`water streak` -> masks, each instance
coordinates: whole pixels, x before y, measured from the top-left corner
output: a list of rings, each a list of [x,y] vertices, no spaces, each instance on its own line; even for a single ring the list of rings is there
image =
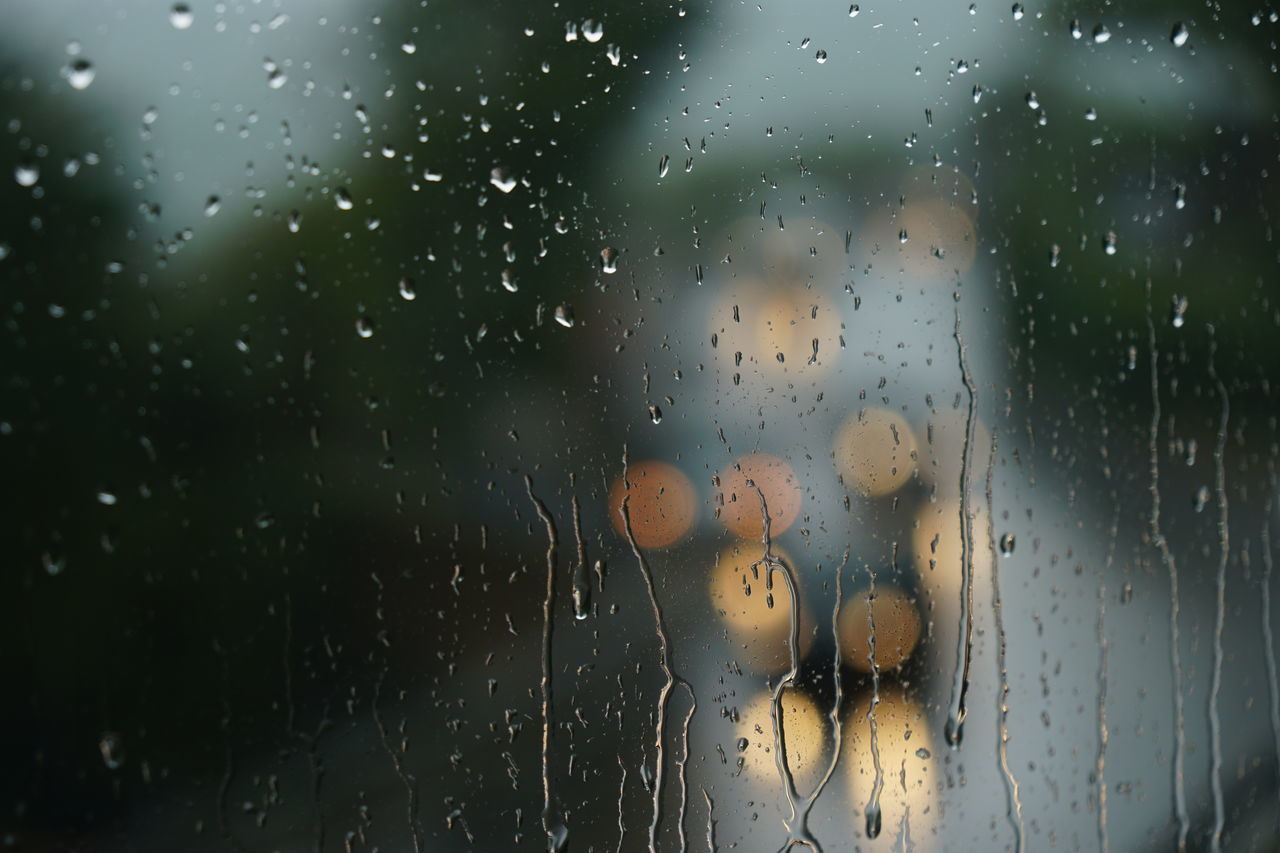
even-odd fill
[[[1222,781],[1222,767],[1221,724],[1219,704],[1224,655],[1223,638],[1225,615],[1226,572],[1230,549],[1228,504],[1224,458],[1230,410],[1227,388],[1217,373],[1215,363],[1216,341],[1211,325],[1208,370],[1211,381],[1215,384],[1221,401],[1221,412],[1214,454],[1215,489],[1219,510],[1218,526],[1220,545],[1216,579],[1216,603],[1213,644],[1213,665],[1208,709],[1211,733],[1211,785],[1214,808],[1214,820],[1210,836],[1210,851],[1220,853],[1222,836],[1225,824],[1225,808]]]
[[[672,664],[672,653],[662,609],[658,600],[652,571],[634,536],[629,510],[630,493],[624,493],[619,511],[623,522],[625,536],[636,559],[645,583],[654,618],[660,653],[660,665],[665,680],[658,697],[658,715],[655,735],[657,751],[655,766],[652,815],[649,831],[649,853],[657,853],[657,839],[662,816],[662,804],[664,784],[664,759],[666,718],[671,695],[676,685],[680,685],[687,691],[693,705],[685,722],[684,734],[686,754],[689,722],[696,711],[697,703],[692,686],[683,678],[675,673]],[[682,784],[681,795],[679,836],[682,850],[686,849],[686,838],[683,820],[686,809],[687,788]],[[629,483],[629,454],[624,444],[622,459],[624,484]]]
[[[961,497],[959,508],[963,573],[960,598],[960,628],[961,636],[957,645],[957,658],[950,706],[945,732],[946,741],[954,748],[958,747],[962,739],[962,728],[967,712],[966,702],[972,653],[973,625],[973,557],[974,545],[969,503],[972,454],[976,425],[977,388],[967,362],[967,352],[961,332],[959,303],[957,294],[954,336],[957,346],[959,366],[968,394],[968,409],[960,479]]]
[[[997,434],[993,429],[986,478],[987,522],[987,537],[992,557],[991,575],[992,581],[992,605],[997,634],[997,664],[999,683],[996,706],[997,716],[997,764],[1003,777],[1006,791],[1006,817],[1014,831],[1015,853],[1023,853],[1025,842],[1025,830],[1019,784],[1010,764],[1008,754],[1009,729],[1008,724],[1008,706],[1009,685],[1007,659],[1007,638],[1003,618],[1002,597],[1000,585],[1000,564],[994,528],[993,474],[997,451]]]
[[[550,750],[551,742],[553,700],[552,689],[552,645],[555,592],[555,568],[559,550],[558,536],[554,521],[545,504],[533,493],[533,478],[527,474],[524,478],[528,495],[545,527],[548,540],[546,586],[543,608],[541,699],[542,732],[541,741],[541,766],[543,793],[542,824],[548,840],[548,849],[555,849],[558,833],[553,831],[551,820]]]
[[[1176,561],[1161,530],[1160,518],[1161,502],[1159,487],[1159,424],[1161,416],[1158,355],[1151,305],[1151,282],[1148,278],[1146,286],[1146,319],[1150,357],[1150,384],[1152,407],[1148,444],[1152,502],[1149,520],[1152,538],[1167,569],[1170,583],[1170,633],[1171,665],[1173,677],[1174,723],[1175,738],[1173,768],[1174,806],[1178,823],[1177,850],[1181,853],[1186,850],[1190,824],[1186,798],[1184,769],[1185,759],[1185,716],[1182,684],[1183,678],[1180,649],[1180,606],[1179,575]]]

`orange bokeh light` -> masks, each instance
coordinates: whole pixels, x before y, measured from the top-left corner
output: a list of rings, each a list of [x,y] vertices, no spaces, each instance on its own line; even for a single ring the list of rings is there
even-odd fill
[[[614,482],[609,493],[610,518],[616,531],[625,536],[625,530],[621,510],[625,496],[632,533],[637,547],[662,548],[676,543],[691,530],[696,514],[696,493],[690,480],[681,471],[670,464],[654,460],[630,463],[625,479],[620,475]]]
[[[719,518],[732,533],[747,539],[759,539],[763,533],[763,516],[757,490],[764,496],[768,510],[771,534],[776,535],[788,529],[798,517],[802,502],[802,494],[795,472],[786,461],[768,454],[749,454],[723,470],[719,477],[719,493],[722,505],[719,509]],[[754,489],[747,481],[755,482]]]

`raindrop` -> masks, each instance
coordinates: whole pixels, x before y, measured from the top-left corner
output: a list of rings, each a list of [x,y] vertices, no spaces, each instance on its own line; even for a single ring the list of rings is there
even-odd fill
[[[207,200],[204,207],[204,215],[207,217],[212,217],[220,211],[221,207],[221,202],[220,197],[216,195],[212,195]]]
[[[194,24],[194,15],[189,5],[185,3],[176,3],[171,8],[169,16],[169,22],[174,29],[181,30],[187,30]]]
[[[1050,249],[1049,261],[1051,268],[1056,268],[1060,262],[1060,254],[1061,250],[1059,244],[1053,244]]]
[[[603,24],[592,19],[588,19],[583,21],[581,28],[582,33],[587,42],[594,43],[599,42],[603,36]]]
[[[869,804],[865,810],[865,828],[866,834],[869,839],[876,839],[880,834],[882,826],[882,810],[878,804]]]
[[[1103,246],[1104,252],[1108,255],[1115,255],[1117,250],[1117,237],[1114,231],[1108,231],[1103,236]]]
[[[361,338],[366,339],[371,338],[374,333],[374,327],[372,321],[366,316],[361,316],[356,320],[355,325],[356,332]]]
[[[1010,533],[1006,533],[1001,536],[999,544],[1001,554],[1007,557],[1013,554],[1016,544],[1016,539],[1014,535]]]
[[[24,163],[15,167],[14,174],[15,181],[21,186],[26,187],[34,186],[39,181],[39,167],[32,163]]]
[[[649,404],[648,409],[650,418],[653,424],[660,424],[662,420],[663,416],[662,410],[657,405]]]
[[[98,746],[105,765],[108,769],[118,769],[124,762],[124,754],[123,743],[121,735],[115,732],[104,732],[101,737]]]
[[[408,277],[400,277],[398,284],[399,295],[406,301],[413,301],[416,297],[416,293],[413,279]]]
[[[1180,21],[1175,23],[1170,36],[1170,40],[1173,45],[1177,47],[1181,47],[1185,45],[1189,38],[1189,32],[1184,23]]]
[[[511,269],[507,268],[501,271],[501,281],[503,288],[509,292],[513,293],[518,291],[518,284]]]
[[[96,76],[96,71],[88,60],[78,59],[71,62],[66,68],[64,72],[69,83],[75,90],[85,90],[92,84]]]
[[[1193,504],[1195,512],[1199,513],[1203,511],[1209,500],[1209,490],[1207,486],[1203,485],[1197,489]]]
[[[600,263],[601,271],[606,274],[614,274],[617,270],[617,264],[618,254],[616,250],[610,247],[604,247],[600,253]]]
[[[556,307],[554,314],[555,321],[564,327],[571,328],[574,324],[574,319],[572,309],[566,305],[563,304]]]
[[[496,167],[491,170],[490,179],[490,183],[504,193],[510,193],[517,186],[517,181],[510,175],[510,171],[504,167]]]
[[[850,6],[848,14],[850,18],[856,17],[860,13],[860,9],[859,5],[855,4]]]
[[[1110,40],[1111,34],[1108,28],[1102,24],[1098,24],[1093,28],[1092,35],[1093,42],[1096,44],[1104,44]]]
[[[114,506],[117,502],[117,496],[112,492],[104,489],[97,492],[97,500],[105,506]]]
[[[658,170],[659,170],[659,177],[662,178],[667,175],[669,166],[669,155],[663,154],[660,159]]]
[[[1020,3],[1015,3],[1012,7],[1012,15],[1014,20],[1018,21],[1022,19],[1025,13],[1024,5]]]
[[[827,61],[828,55],[826,51],[822,49],[818,49],[815,57],[818,64],[823,64]]]
[[[1070,24],[1070,33],[1073,39],[1080,39],[1082,36],[1081,26],[1078,20],[1073,19]]]
[[[335,204],[339,210],[348,211],[353,210],[354,204],[348,192],[343,188],[339,188],[334,192]]]
[[[406,40],[401,46],[403,52],[408,55],[412,55],[416,53],[416,46],[414,42],[410,40]]]
[[[1188,301],[1186,297],[1182,296],[1174,295],[1171,301],[1171,314],[1170,321],[1175,328],[1182,328],[1185,322],[1185,313],[1188,307]]]

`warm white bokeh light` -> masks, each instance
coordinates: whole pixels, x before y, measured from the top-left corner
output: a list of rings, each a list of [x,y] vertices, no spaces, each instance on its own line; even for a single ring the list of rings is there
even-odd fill
[[[838,431],[833,447],[836,464],[846,486],[871,496],[890,494],[903,486],[915,472],[918,450],[914,431],[901,415],[886,409],[872,407],[861,410],[848,418]]]
[[[756,672],[770,675],[785,672],[790,666],[791,596],[782,571],[774,569],[772,581],[772,590],[768,589],[768,569],[765,565],[750,566],[762,556],[762,546],[752,542],[742,542],[726,548],[720,555],[710,574],[708,589],[712,608],[725,626],[737,661]],[[802,658],[813,644],[813,634],[807,610],[801,596],[798,608],[799,638],[798,657]],[[775,547],[775,554],[792,567],[790,559]]]

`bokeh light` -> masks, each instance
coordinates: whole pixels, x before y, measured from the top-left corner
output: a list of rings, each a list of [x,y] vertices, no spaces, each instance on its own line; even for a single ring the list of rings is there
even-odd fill
[[[626,535],[621,510],[624,497],[628,497],[627,506],[632,532],[638,547],[657,548],[667,547],[679,541],[690,531],[695,521],[697,506],[696,493],[690,480],[681,471],[670,464],[654,460],[630,463],[625,479],[621,475],[614,481],[609,494],[610,517],[615,530],[622,535]]]
[[[918,453],[917,441],[913,430],[902,416],[889,410],[880,408],[866,408],[849,417],[838,431],[833,450],[838,469],[846,485],[870,496],[879,496],[891,493],[902,487],[915,472]]]
[[[881,839],[887,849],[896,849],[895,840],[905,833],[913,843],[905,849],[925,850],[931,847],[930,838],[934,824],[939,776],[933,756],[934,746],[923,706],[908,695],[904,685],[881,683],[879,701],[874,710],[875,738],[883,786],[880,793]],[[847,781],[850,807],[859,818],[858,825],[863,826],[862,816],[874,789],[876,775],[871,726],[868,716],[872,697],[869,691],[854,702],[843,722],[840,765]]]
[[[871,627],[869,615],[874,617],[875,642],[875,660],[881,672],[891,671],[902,665],[912,654],[921,635],[921,618],[912,599],[897,587],[882,584],[876,586],[874,599],[869,603],[869,590],[861,591],[843,605],[838,624],[843,661],[860,672],[871,673]]]
[[[758,673],[776,674],[786,671],[790,665],[791,595],[781,570],[773,571],[772,590],[768,589],[768,569],[763,565],[751,567],[762,555],[762,547],[757,543],[742,541],[723,550],[710,574],[709,591],[711,605],[726,627],[737,660]],[[797,609],[800,628],[798,657],[803,658],[814,642],[807,609],[801,595]],[[791,566],[790,558],[775,548],[776,555]]]
[[[767,503],[771,534],[776,535],[786,531],[798,517],[802,502],[802,493],[795,472],[787,462],[773,455],[758,453],[744,456],[719,473],[719,518],[729,531],[742,538],[759,539],[763,533],[763,519],[757,487]],[[754,481],[754,489],[747,481]]]

